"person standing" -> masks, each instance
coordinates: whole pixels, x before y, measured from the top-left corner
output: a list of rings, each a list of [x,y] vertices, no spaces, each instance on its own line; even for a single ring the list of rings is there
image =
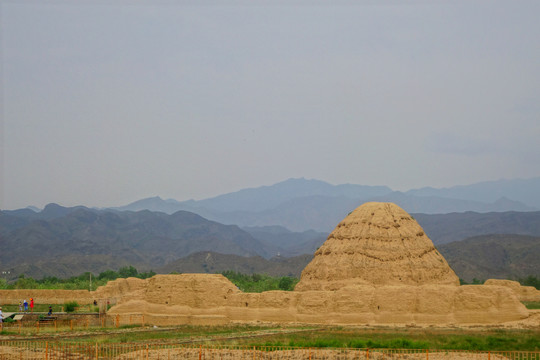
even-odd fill
[[[32,297],[30,300],[30,307],[32,313],[33,311],[34,305],[34,301]]]
[[[24,307],[24,310],[25,312],[28,311],[28,303],[26,299],[25,299],[23,303]]]
[[[20,300],[18,304],[19,306],[19,312],[22,312],[23,310],[22,300],[21,302]]]

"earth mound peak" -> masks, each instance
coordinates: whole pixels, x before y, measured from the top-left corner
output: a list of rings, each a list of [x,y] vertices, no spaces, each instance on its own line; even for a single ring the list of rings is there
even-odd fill
[[[436,249],[421,227],[412,216],[398,206],[392,203],[369,202],[362,205],[353,211],[337,225],[326,241],[316,252],[314,258],[303,271],[296,290],[336,290],[347,286],[362,285],[382,286],[387,285],[459,285],[459,279],[443,257]]]

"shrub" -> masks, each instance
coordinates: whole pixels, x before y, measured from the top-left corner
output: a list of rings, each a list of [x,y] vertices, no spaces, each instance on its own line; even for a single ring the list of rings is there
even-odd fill
[[[535,276],[530,275],[527,278],[519,279],[519,283],[520,281],[521,285],[528,286],[532,286],[540,290],[540,279],[539,279]]]
[[[74,310],[80,305],[75,301],[70,301],[72,302],[67,302],[64,304],[64,308],[67,313],[76,311]]]

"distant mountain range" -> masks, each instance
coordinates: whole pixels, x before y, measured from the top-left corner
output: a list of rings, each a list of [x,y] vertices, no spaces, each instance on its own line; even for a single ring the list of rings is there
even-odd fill
[[[540,238],[540,211],[533,211],[540,206],[540,178],[526,180],[505,180],[444,189],[425,188],[401,193],[384,186],[332,185],[318,180],[292,179],[270,186],[244,190],[204,200],[179,202],[156,197],[142,200],[114,209],[91,209],[83,206],[65,207],[51,203],[41,210],[31,208],[0,211],[0,271],[9,271],[12,278],[22,273],[34,277],[53,276],[66,277],[89,271],[96,273],[132,264],[141,270],[184,271],[198,268],[205,272],[228,270],[263,272],[279,274],[296,273],[302,261],[306,261],[325,240],[329,232],[351,211],[366,201],[387,201],[396,203],[412,214],[437,246],[463,240],[470,237],[500,234],[509,239],[518,239],[518,235]],[[536,258],[526,258],[535,266],[521,269],[533,271],[540,260]],[[514,269],[504,270],[505,274],[525,274]],[[469,275],[465,270],[475,266],[463,264],[464,279]],[[447,256],[458,253],[450,245]],[[302,260],[284,260],[298,255]],[[470,273],[482,274],[479,267]],[[479,251],[471,260],[482,255]],[[466,261],[466,256],[460,256],[461,261]]]
[[[95,273],[132,264],[141,270],[158,269],[174,271],[195,271],[190,269],[201,269],[209,272],[235,269],[255,272],[292,273],[298,269],[282,262],[283,268],[279,271],[276,260],[305,255],[311,256],[326,240],[328,233],[312,231],[293,232],[281,226],[251,227],[240,228],[235,225],[223,225],[186,211],[179,211],[171,215],[145,210],[136,212],[88,209],[84,207],[65,208],[55,204],[49,204],[39,213],[30,210],[12,211],[0,211],[0,241],[2,248],[0,255],[0,271],[10,271],[12,279],[22,273],[34,277],[52,276],[67,277],[90,271]],[[469,213],[431,214],[413,214],[436,245],[464,239],[468,237],[498,233],[503,234],[513,233],[540,237],[540,212]],[[221,253],[212,257],[213,262],[203,261],[193,253]],[[245,256],[252,260],[244,260]]]
[[[144,199],[114,209],[136,211],[144,209],[169,213],[173,213],[179,210],[191,211],[211,220],[226,224],[235,224],[239,226],[268,226],[279,225],[293,231],[314,230],[324,232],[330,232],[336,224],[351,211],[363,203],[369,201],[393,202],[412,213],[439,214],[470,211],[478,212],[533,211],[540,210],[540,178],[524,180],[502,180],[442,189],[426,188],[401,192],[393,191],[386,186],[342,185],[333,185],[317,180],[309,180],[301,178],[288,180],[269,186],[247,189],[198,201],[192,200],[180,202],[172,199],[164,200],[158,197]]]
[[[471,212],[443,214],[413,214],[418,223],[422,226],[425,232],[436,245],[459,241],[471,237],[483,235],[502,234],[510,234],[536,236],[540,236],[540,211],[532,212],[501,212],[479,213]],[[540,264],[540,257],[538,261]]]
[[[0,211],[0,242],[2,246],[0,253],[0,271],[9,271],[12,278],[21,273],[35,277],[52,276],[67,277],[90,271],[97,273],[109,269],[116,269],[122,266],[133,265],[143,270],[156,269],[176,260],[201,251],[242,256],[257,256],[266,258],[291,256],[314,252],[317,246],[326,239],[327,234],[313,231],[294,233],[284,228],[252,228],[244,230],[235,225],[225,225],[205,219],[198,215],[187,211],[179,211],[171,215],[145,210],[134,212],[89,209],[81,206],[69,208],[50,203],[39,213],[30,210],[12,211]]]
[[[41,274],[54,273],[74,273],[88,271],[101,271],[129,264],[145,269],[164,265],[169,262],[198,251],[211,250],[225,254],[234,254],[246,256],[266,255],[280,251],[260,242],[244,231],[234,225],[225,225],[207,220],[193,213],[180,211],[170,215],[151,211],[129,212],[98,211],[79,207],[70,209],[52,205],[44,208],[45,215],[55,210],[70,211],[66,215],[48,219],[39,218],[31,219],[11,214],[0,213],[0,232],[2,247],[0,254],[0,263],[3,269],[14,269],[14,272],[23,272],[36,276],[37,267],[41,268]]]
[[[438,189],[429,187],[407,191],[407,194],[413,196],[431,196],[454,199],[475,201],[485,203],[493,203],[501,200],[505,201],[509,200],[519,202],[540,211],[540,177],[536,178],[526,179],[501,180],[481,182],[469,185],[463,185]]]
[[[524,278],[530,275],[540,277],[540,237],[516,235],[485,235],[437,246],[437,248],[446,259],[458,276],[469,283],[475,278],[479,280],[485,280],[489,278],[514,279]]]

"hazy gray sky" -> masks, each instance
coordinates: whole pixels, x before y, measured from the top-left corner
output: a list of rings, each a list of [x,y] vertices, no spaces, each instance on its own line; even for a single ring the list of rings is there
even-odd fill
[[[183,1],[1,1],[2,163],[0,208],[7,209],[58,202],[63,205],[114,206],[155,195],[180,200],[205,198],[249,187],[268,185],[293,177],[315,178],[335,184],[387,185],[399,191],[426,186],[442,187],[503,178],[527,178],[540,176],[540,1],[376,1],[298,2],[292,1],[219,1],[213,2]]]

